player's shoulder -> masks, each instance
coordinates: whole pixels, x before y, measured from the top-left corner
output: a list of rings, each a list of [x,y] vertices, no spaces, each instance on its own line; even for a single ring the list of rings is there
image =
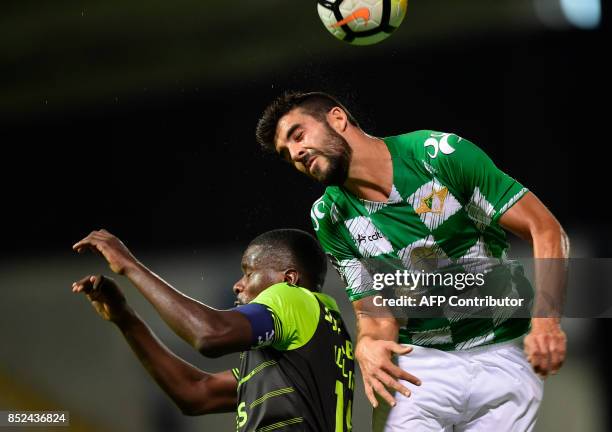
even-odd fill
[[[342,192],[341,187],[337,186],[327,186],[324,193],[321,197],[314,201],[312,208],[314,208],[318,205],[329,205],[343,200],[344,196]]]
[[[252,302],[263,304],[274,309],[277,307],[283,308],[290,307],[296,307],[300,308],[310,304],[316,304],[316,299],[310,290],[284,282],[272,285],[261,292]]]
[[[446,149],[446,144],[450,142],[454,142],[462,140],[459,136],[453,133],[437,131],[435,130],[424,129],[393,136],[385,137],[384,140],[392,151],[405,158],[410,158],[419,160],[430,159],[441,146]]]
[[[321,310],[316,297],[312,292],[304,288],[286,283],[280,283],[271,286],[262,291],[251,303],[257,303],[265,306],[272,312],[272,316],[275,323],[275,332],[277,332],[277,340],[273,343],[274,348],[282,351],[295,349],[301,347],[311,339],[315,332],[320,318]]]
[[[435,131],[429,130],[417,130],[401,134],[384,137],[383,140],[391,147],[400,151],[403,153],[417,151],[430,136]]]
[[[482,151],[471,142],[456,133],[431,130],[420,130],[411,133],[385,138],[385,141],[388,145],[392,153],[395,152],[397,156],[403,159],[405,163],[412,166],[423,167],[432,175],[439,175],[439,169],[448,168],[449,164],[453,164],[460,163],[467,158],[478,159],[481,155]]]

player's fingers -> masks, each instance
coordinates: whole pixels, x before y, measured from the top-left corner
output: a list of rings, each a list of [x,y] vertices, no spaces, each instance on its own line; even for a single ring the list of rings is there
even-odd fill
[[[93,247],[95,245],[92,243],[96,240],[92,237],[88,235],[87,237],[79,241],[72,246],[73,250],[80,252],[89,247]]]
[[[378,406],[378,402],[375,396],[371,385],[370,385],[368,380],[364,377],[363,379],[364,387],[365,392],[368,399],[372,406],[375,408]]]
[[[561,367],[564,361],[565,357],[565,341],[562,339],[553,339],[551,342],[549,347],[551,359],[551,374],[556,374]]]
[[[532,350],[533,343],[532,345],[532,340],[530,336],[527,336],[524,341],[524,353],[527,359],[530,361],[532,354],[533,348]]]
[[[411,346],[403,345],[400,344],[392,341],[388,341],[387,346],[388,349],[397,354],[402,355],[410,353],[413,349]]]
[[[77,281],[72,284],[72,292],[83,292],[88,293],[93,289],[96,279],[94,275],[89,275]]]
[[[538,345],[536,339],[532,337],[528,336],[524,342],[524,351],[527,358],[529,362],[533,365],[539,355]]]
[[[389,392],[385,386],[379,381],[377,379],[373,379],[371,382],[373,388],[376,393],[381,397],[391,406],[395,406],[396,403],[394,398]]]
[[[391,376],[386,373],[382,371],[380,371],[376,374],[376,378],[381,382],[388,388],[394,389],[402,394],[407,397],[409,397],[411,393],[409,389],[403,385],[398,381]]]
[[[415,385],[419,386],[423,383],[419,378],[411,374],[394,364],[390,362],[385,369],[392,376],[398,379],[401,379],[409,382]]]
[[[543,338],[536,338],[535,341],[536,346],[535,348],[533,358],[534,356],[535,368],[536,372],[540,374],[544,379],[548,375],[550,368],[550,360],[549,355],[548,346],[546,342]]]
[[[80,252],[83,248],[87,246],[95,248],[99,245],[101,241],[105,240],[108,236],[107,237],[108,232],[105,234],[99,231],[92,231],[90,234],[73,245],[73,250]]]
[[[93,231],[73,245],[73,249],[77,249],[76,248],[85,244],[90,240],[95,233],[95,231]]]

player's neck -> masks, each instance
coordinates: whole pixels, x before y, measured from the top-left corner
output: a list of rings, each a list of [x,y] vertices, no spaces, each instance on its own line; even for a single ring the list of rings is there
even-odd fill
[[[350,142],[352,150],[352,158],[347,180],[343,186],[358,197],[364,199],[372,201],[386,202],[391,192],[393,181],[393,171],[391,155],[384,141],[366,134],[360,131]]]

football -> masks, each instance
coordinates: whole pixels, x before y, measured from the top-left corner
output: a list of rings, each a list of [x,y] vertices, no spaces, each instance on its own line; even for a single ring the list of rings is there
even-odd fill
[[[336,38],[354,45],[369,45],[377,43],[385,39],[398,28],[405,16],[407,7],[407,0],[318,0],[317,8],[319,16],[325,27]]]

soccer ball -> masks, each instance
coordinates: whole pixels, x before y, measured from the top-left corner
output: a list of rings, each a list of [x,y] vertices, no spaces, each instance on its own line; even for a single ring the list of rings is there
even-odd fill
[[[400,25],[404,18],[407,6],[407,0],[318,0],[317,9],[322,22],[330,33],[339,39],[354,45],[369,45],[377,43],[385,39]]]

